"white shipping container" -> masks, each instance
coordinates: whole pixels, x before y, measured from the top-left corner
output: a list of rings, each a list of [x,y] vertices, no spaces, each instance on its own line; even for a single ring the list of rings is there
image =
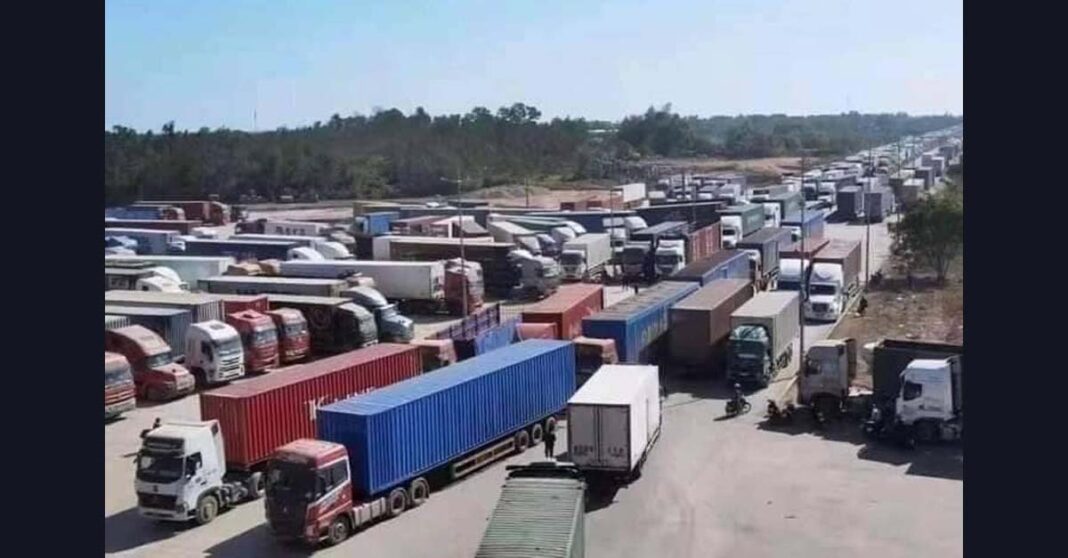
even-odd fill
[[[372,278],[378,291],[388,299],[403,300],[438,300],[444,298],[444,264],[440,262],[406,262],[359,260],[294,261],[280,262],[280,271],[282,276],[335,279],[357,274]]]
[[[199,280],[224,274],[228,267],[235,264],[235,259],[227,256],[173,256],[151,255],[105,255],[105,263],[114,261],[127,262],[146,262],[171,269],[178,275],[181,280],[193,288],[198,284]]]
[[[407,240],[424,240],[441,241],[441,237],[420,236],[398,235],[388,235],[382,236],[374,237],[372,241],[372,255],[374,260],[391,260],[391,242],[398,239]],[[464,238],[464,243],[480,243],[491,242],[494,240],[489,235],[482,237],[472,237]]]
[[[487,230],[494,241],[498,242],[515,243],[515,236],[531,236],[533,232],[522,226],[508,221],[500,220],[487,223]]]
[[[273,221],[269,220],[264,223],[264,234],[271,235],[298,236],[317,236],[323,234],[330,226],[322,223],[290,221]]]
[[[568,429],[569,459],[581,469],[628,475],[636,470],[659,435],[661,422],[659,371],[657,366],[639,365],[603,365],[568,401]]]
[[[618,192],[622,202],[627,203],[640,200],[645,199],[647,195],[645,183],[630,183],[614,187],[614,190]]]

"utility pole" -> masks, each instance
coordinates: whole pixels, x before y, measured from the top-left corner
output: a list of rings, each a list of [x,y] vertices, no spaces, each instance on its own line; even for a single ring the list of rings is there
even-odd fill
[[[805,352],[805,336],[804,309],[808,296],[807,275],[805,271],[805,241],[806,237],[805,232],[805,218],[807,202],[804,199],[804,177],[806,170],[806,154],[802,145],[801,170],[801,192],[802,190],[800,245],[801,249],[800,266],[801,279],[800,284],[801,298],[799,306],[799,330],[800,334],[799,341],[799,374],[803,374],[804,358]]]
[[[871,170],[871,175],[865,184],[865,190],[863,194],[862,203],[865,213],[866,228],[865,237],[865,268],[866,272],[865,289],[870,279],[870,223],[871,225],[870,213],[867,209],[867,194],[870,190],[871,186],[871,182],[875,177],[875,169],[873,161],[872,144],[872,140],[869,138],[869,167]]]
[[[462,191],[463,177],[460,173],[457,182],[458,201],[457,205],[458,223],[457,223],[460,235],[459,240],[461,267],[463,278],[461,282],[462,288],[462,313],[465,318],[468,314],[468,308],[467,271],[466,267],[464,237],[463,220],[463,204]]]

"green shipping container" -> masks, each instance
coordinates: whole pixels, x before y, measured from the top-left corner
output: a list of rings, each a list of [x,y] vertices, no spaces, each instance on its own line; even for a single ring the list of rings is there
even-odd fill
[[[584,532],[585,484],[573,468],[553,466],[546,462],[518,468],[507,479],[476,554],[476,558],[582,558],[584,554]]]

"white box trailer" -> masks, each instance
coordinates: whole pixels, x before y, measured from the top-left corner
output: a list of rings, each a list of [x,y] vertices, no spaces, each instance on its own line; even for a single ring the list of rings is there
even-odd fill
[[[601,276],[604,272],[605,266],[610,262],[613,252],[610,238],[607,233],[587,233],[567,242],[563,246],[560,258],[565,277],[570,280],[590,280]]]
[[[143,262],[171,269],[178,275],[181,280],[192,288],[198,285],[200,279],[223,275],[230,266],[236,263],[234,257],[224,256],[173,256],[151,255],[105,255],[105,266],[110,262],[132,263]]]
[[[641,365],[603,365],[568,401],[568,428],[569,460],[588,474],[603,474],[618,478],[630,478],[639,470],[649,450],[659,435],[661,424],[661,412],[659,370],[657,366]]]
[[[372,255],[374,260],[391,260],[391,244],[393,240],[420,240],[441,241],[442,237],[419,236],[405,235],[386,235],[382,236],[374,237],[372,241]],[[483,237],[465,237],[463,242],[472,244],[477,243],[493,242],[493,238],[489,236]]]
[[[274,220],[267,220],[264,224],[264,234],[271,235],[296,236],[318,236],[323,234],[331,227],[325,223]]]
[[[498,220],[487,223],[487,230],[495,242],[516,243],[517,237],[533,236],[534,232],[520,225],[504,220]]]
[[[647,191],[645,183],[631,183],[617,186],[612,189],[620,196],[623,203],[629,203],[645,199],[647,195]]]
[[[443,262],[412,262],[361,260],[330,260],[320,261],[292,260],[279,263],[281,276],[332,279],[340,279],[356,274],[373,279],[377,290],[388,299],[397,300],[440,300],[444,298],[445,271]]]

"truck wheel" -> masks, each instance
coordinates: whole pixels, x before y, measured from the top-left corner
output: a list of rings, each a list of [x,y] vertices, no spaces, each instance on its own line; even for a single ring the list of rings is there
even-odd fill
[[[203,525],[209,523],[214,520],[218,513],[219,505],[218,498],[214,495],[210,494],[204,496],[198,501],[196,511],[195,520],[198,525]]]
[[[930,443],[936,441],[938,433],[935,424],[929,421],[921,421],[916,424],[915,429],[915,435],[918,442],[925,443]]]
[[[429,498],[430,492],[429,482],[423,477],[419,477],[412,482],[409,488],[409,492],[411,500],[411,505],[413,508],[418,506],[425,502]]]
[[[525,430],[521,430],[515,434],[515,446],[518,452],[522,452],[529,448],[530,442],[530,436]]]
[[[389,495],[387,501],[389,508],[389,517],[395,517],[401,515],[406,510],[408,502],[408,497],[404,488],[395,488]]]
[[[530,432],[531,442],[536,445],[543,441],[544,433],[543,428],[541,424],[534,424],[531,428]]]
[[[264,483],[263,474],[260,472],[253,472],[246,481],[246,487],[249,496],[249,500],[256,500],[263,496],[264,488]]]
[[[555,417],[550,417],[545,420],[544,431],[547,432],[555,432],[557,425],[557,421]]]
[[[343,515],[338,515],[332,522],[329,527],[327,534],[327,542],[329,546],[334,546],[343,542],[349,537],[350,529],[348,519]]]

